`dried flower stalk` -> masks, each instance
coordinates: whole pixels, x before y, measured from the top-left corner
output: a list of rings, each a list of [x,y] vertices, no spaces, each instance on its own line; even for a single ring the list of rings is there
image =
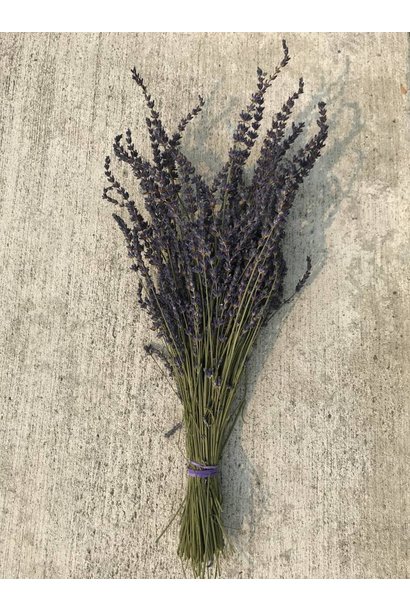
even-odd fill
[[[175,383],[178,395],[182,403],[189,477],[185,499],[180,508],[180,536],[178,555],[190,563],[195,576],[204,578],[210,565],[214,566],[214,576],[220,574],[220,559],[227,545],[222,520],[222,503],[219,468],[223,449],[243,405],[234,406],[234,399],[245,366],[261,328],[283,302],[283,283],[286,271],[282,248],[286,220],[298,189],[319,156],[328,134],[325,103],[318,103],[318,131],[304,146],[291,153],[291,147],[303,132],[304,123],[291,123],[290,130],[286,130],[295,102],[303,93],[304,81],[300,79],[298,89],[286,102],[274,117],[263,141],[252,179],[248,184],[244,177],[245,164],[257,139],[264,111],[264,95],[290,59],[287,45],[283,40],[283,59],[271,75],[257,68],[257,88],[245,110],[241,113],[227,161],[211,185],[207,184],[181,150],[181,137],[189,122],[201,111],[204,101],[200,96],[198,104],[179,124],[175,133],[169,136],[143,80],[134,68],[131,76],[144,95],[149,114],[146,121],[152,148],[152,161],[144,159],[135,148],[130,129],[115,138],[113,148],[116,158],[129,166],[139,181],[145,205],[145,216],[139,211],[135,202],[112,172],[110,156],[105,160],[105,174],[109,184],[104,190],[103,198],[120,208],[126,208],[129,218],[128,224],[117,214],[113,215],[126,240],[129,255],[133,260],[132,268],[138,275],[138,302],[151,318],[153,328],[164,343],[165,351],[149,346],[146,352],[161,359]],[[308,268],[295,289],[299,292],[309,275],[311,262],[308,258]]]

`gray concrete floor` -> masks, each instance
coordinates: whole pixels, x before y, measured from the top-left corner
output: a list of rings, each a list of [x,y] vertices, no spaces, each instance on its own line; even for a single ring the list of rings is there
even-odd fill
[[[104,161],[114,135],[132,126],[144,152],[148,152],[144,104],[129,75],[133,64],[143,74],[171,129],[202,93],[207,101],[203,114],[188,131],[184,148],[207,176],[223,162],[237,115],[254,86],[256,66],[271,70],[281,54],[280,34],[1,34],[0,39],[0,202],[1,311],[0,394],[0,576],[36,578],[172,578],[184,575],[176,557],[177,525],[172,526],[157,545],[155,540],[182,497],[185,473],[176,435],[167,440],[163,434],[180,419],[180,407],[155,366],[144,358],[143,344],[151,339],[149,324],[135,305],[135,289],[123,241],[114,225],[109,205],[101,200]],[[408,42],[406,34],[291,34],[286,35],[293,60],[266,97],[269,117],[294,90],[303,74],[307,90],[297,112],[314,128],[314,104],[320,99],[327,100],[330,123],[329,144],[295,203],[286,240],[289,294],[303,271],[306,253],[312,256],[314,274],[302,294],[274,319],[261,337],[248,372],[248,407],[226,452],[223,470],[226,521],[236,552],[224,565],[225,578],[402,578],[407,576],[410,353],[409,296],[409,83]]]

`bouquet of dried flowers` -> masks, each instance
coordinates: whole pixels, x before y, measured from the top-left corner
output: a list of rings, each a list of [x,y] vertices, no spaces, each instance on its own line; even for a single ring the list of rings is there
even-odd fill
[[[143,79],[133,68],[132,78],[141,90],[149,110],[146,120],[153,156],[151,161],[142,157],[135,147],[130,129],[115,138],[113,148],[116,159],[129,165],[140,184],[145,206],[143,213],[112,172],[110,156],[105,160],[105,174],[109,184],[103,191],[103,198],[129,213],[128,224],[120,215],[112,214],[125,238],[138,280],[138,302],[151,318],[153,328],[164,342],[164,351],[149,345],[146,351],[161,358],[173,380],[183,407],[188,481],[185,498],[178,512],[180,520],[179,556],[190,563],[194,576],[205,577],[212,564],[214,576],[220,574],[220,558],[227,546],[222,519],[222,500],[219,474],[222,452],[243,405],[234,401],[239,382],[261,328],[283,302],[283,283],[286,271],[282,250],[285,223],[297,191],[319,156],[328,132],[324,101],[318,104],[318,131],[304,146],[291,153],[291,148],[303,131],[304,123],[294,123],[286,130],[295,102],[303,92],[304,82],[300,79],[298,89],[275,115],[263,141],[252,180],[245,181],[244,167],[257,139],[263,115],[265,93],[290,59],[287,44],[283,40],[283,59],[271,75],[257,69],[257,88],[240,117],[226,163],[209,186],[181,150],[181,137],[189,122],[201,111],[204,101],[200,96],[198,104],[179,124],[174,134],[168,134]],[[295,288],[298,292],[309,275],[310,263],[308,258],[307,270]]]

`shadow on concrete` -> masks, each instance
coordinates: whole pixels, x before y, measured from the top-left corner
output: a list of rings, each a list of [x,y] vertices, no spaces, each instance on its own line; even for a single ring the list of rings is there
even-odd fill
[[[322,82],[320,90],[309,102],[309,109],[301,113],[294,111],[295,120],[305,121],[307,128],[315,125],[317,104],[321,99],[327,102],[329,126],[329,139],[321,157],[300,190],[289,218],[284,245],[284,254],[289,268],[285,286],[285,298],[291,294],[305,270],[306,256],[310,254],[312,261],[312,271],[308,283],[314,282],[324,266],[327,258],[326,234],[342,202],[346,202],[352,197],[355,178],[360,172],[362,164],[359,147],[353,148],[363,126],[359,104],[349,101],[349,89],[350,63],[348,59],[342,72],[335,81],[329,84]],[[244,553],[242,532],[246,521],[253,531],[256,525],[263,517],[269,501],[260,484],[257,470],[248,457],[241,443],[243,424],[247,417],[245,405],[244,418],[239,418],[224,453],[223,466],[224,519],[228,534],[237,551]],[[251,397],[284,321],[290,315],[296,300],[292,301],[281,308],[262,331],[247,367],[245,379],[238,393],[238,398],[244,395],[246,384],[246,397]],[[343,175],[339,178],[337,168],[339,160],[347,155],[354,157],[358,172],[346,183]],[[193,156],[194,150],[188,149],[187,153]],[[204,140],[208,137],[205,129]],[[221,158],[220,165],[225,161]]]
[[[310,99],[306,109],[300,113],[295,107],[293,121],[305,121],[307,132],[316,125],[318,101],[324,100],[327,104],[329,127],[329,137],[322,156],[298,193],[287,226],[283,250],[288,267],[284,295],[285,299],[292,294],[298,281],[305,271],[307,255],[312,258],[312,269],[308,284],[313,282],[325,265],[327,257],[326,233],[339,209],[342,202],[348,202],[352,198],[354,184],[363,164],[359,147],[354,144],[363,127],[360,108],[357,103],[349,101],[349,90],[350,62],[347,58],[346,63],[338,77],[330,84],[322,82],[317,94]],[[263,490],[256,467],[252,464],[241,442],[243,426],[247,419],[258,414],[246,415],[246,404],[243,417],[239,417],[224,452],[222,472],[222,480],[224,504],[224,521],[228,536],[236,551],[247,557],[245,546],[249,544],[248,535],[245,542],[243,534],[246,523],[252,536],[257,524],[263,519],[269,505],[269,497]],[[248,364],[244,379],[238,392],[238,400],[251,397],[285,319],[290,315],[297,297],[281,308],[262,331]],[[226,159],[218,158],[210,147],[210,134],[215,127],[215,114],[204,111],[198,122],[194,137],[187,137],[184,141],[184,151],[201,172],[203,167],[208,168],[204,175],[207,179],[222,166]],[[353,159],[358,171],[346,183],[344,175],[338,174],[338,162],[348,154]],[[232,109],[237,107],[235,98],[218,117],[219,122],[232,121]]]

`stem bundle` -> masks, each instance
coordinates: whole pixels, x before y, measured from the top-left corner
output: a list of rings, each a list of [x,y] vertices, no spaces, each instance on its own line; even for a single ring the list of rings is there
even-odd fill
[[[138,273],[138,301],[151,317],[153,328],[164,343],[164,351],[150,345],[146,351],[162,359],[174,382],[183,407],[183,420],[186,433],[186,453],[189,469],[186,496],[180,511],[180,536],[178,555],[189,562],[196,577],[204,577],[212,564],[216,576],[220,571],[220,558],[227,546],[222,520],[222,503],[219,470],[223,449],[243,405],[234,406],[237,388],[260,329],[283,302],[283,282],[286,272],[282,249],[285,222],[299,187],[319,156],[327,136],[326,110],[323,102],[319,103],[318,133],[292,155],[289,150],[303,131],[304,123],[292,123],[290,130],[285,131],[295,102],[303,92],[303,81],[274,117],[263,142],[252,181],[247,183],[244,177],[244,167],[257,138],[263,115],[265,93],[290,58],[287,46],[283,40],[283,58],[271,76],[257,68],[257,90],[240,116],[227,162],[209,187],[180,149],[182,134],[189,122],[201,111],[204,101],[200,96],[198,105],[180,122],[173,136],[168,135],[143,80],[134,67],[132,77],[143,93],[149,112],[146,120],[154,158],[149,162],[136,151],[130,129],[114,139],[114,152],[117,159],[129,165],[140,183],[145,205],[145,216],[111,171],[111,159],[106,157],[105,172],[109,185],[104,189],[103,198],[128,211],[130,224],[117,214],[113,215],[126,239],[129,255],[133,260],[132,269]],[[295,289],[299,291],[309,275],[310,263],[308,258],[308,269]]]

